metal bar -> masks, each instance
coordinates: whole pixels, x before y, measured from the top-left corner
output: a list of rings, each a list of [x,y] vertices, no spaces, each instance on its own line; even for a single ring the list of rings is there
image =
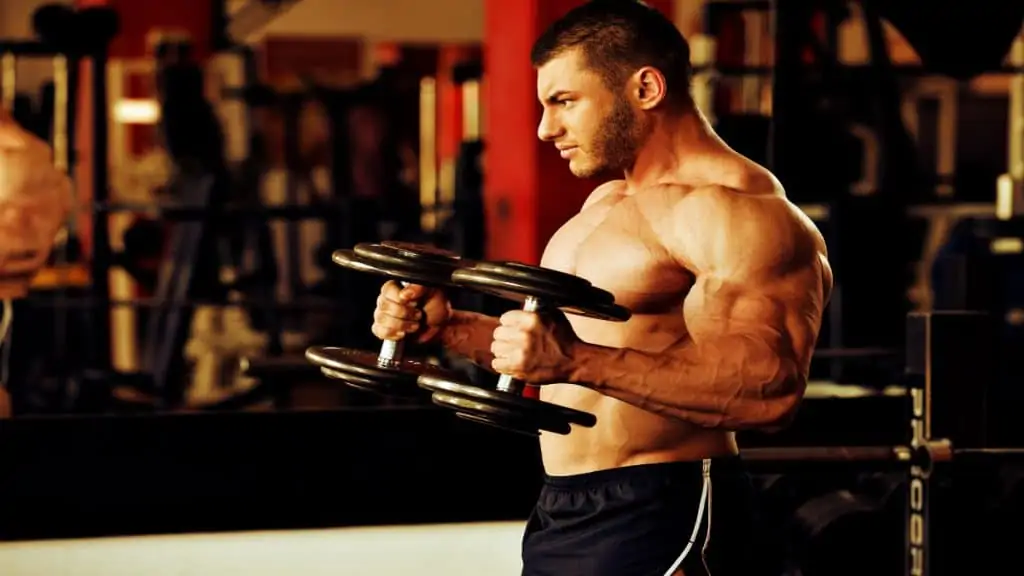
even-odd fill
[[[760,462],[888,462],[911,463],[915,460],[914,449],[910,446],[896,445],[892,446],[793,446],[748,448],[741,450],[741,456],[744,460]],[[953,448],[950,452],[951,456],[950,461],[955,464],[958,460],[983,461],[1016,461],[1024,457],[1024,448],[1014,447],[1005,448]]]
[[[51,134],[54,167],[65,174],[70,172],[71,168],[69,151],[71,134],[70,125],[68,121],[69,102],[71,95],[69,71],[70,67],[69,57],[63,55],[54,55],[51,60],[53,75],[54,98],[53,102]],[[65,370],[67,351],[71,348],[69,344],[67,318],[66,314],[53,314],[53,342],[56,347],[55,360],[60,367],[58,373],[65,383],[61,387],[62,396],[68,394],[68,387],[64,379],[67,374]],[[53,254],[56,266],[62,267],[67,265],[67,240],[70,235],[69,224],[72,220],[68,218],[65,222]],[[66,289],[61,289],[56,294],[58,302],[66,298]]]
[[[38,57],[47,58],[62,54],[68,56],[73,56],[70,52],[58,50],[50,45],[41,42],[33,41],[0,41],[0,53],[9,53],[19,57]]]
[[[1024,182],[1024,32],[1014,40],[1010,53],[1010,58],[1014,66],[1019,71],[1011,80],[1008,108],[1008,172],[1013,181],[1019,185]]]
[[[1024,448],[964,448],[953,450],[955,460],[958,457],[970,457],[975,456],[990,457],[996,459],[1003,459],[1012,460],[1018,458],[1024,457]]]
[[[329,202],[308,205],[286,204],[273,205],[257,204],[230,204],[217,208],[217,214],[290,220],[301,220],[305,219],[322,220],[342,214],[346,208],[343,203],[333,203]],[[107,214],[121,212],[154,213],[165,219],[203,219],[210,217],[210,209],[205,207],[176,204],[142,203],[101,203],[97,202],[82,208],[83,212]]]
[[[997,179],[997,215],[1005,221],[1024,212],[1024,32],[1014,40],[1010,52],[1010,60],[1013,65],[1021,67],[1022,72],[1013,76],[1010,81],[1007,114],[1008,118],[1007,163],[1007,172]]]
[[[772,76],[778,68],[770,66],[751,66],[729,65],[699,64],[692,67],[693,73],[709,73],[721,77]],[[913,65],[893,65],[892,69],[897,76],[912,77],[927,77],[931,76],[945,78],[946,76],[940,73],[931,71],[924,67]],[[1024,74],[1024,66],[1007,65],[989,70],[984,73],[990,75],[1011,75]],[[869,65],[853,65],[838,63],[838,70],[862,71],[869,70]],[[803,63],[803,70],[815,70],[815,65]]]
[[[233,307],[250,309],[254,308],[269,307],[280,310],[303,311],[311,310],[333,311],[344,310],[351,307],[345,304],[327,301],[317,302],[262,300],[245,300],[233,301],[192,299],[186,300],[171,300],[152,298],[123,300],[107,299],[98,300],[89,298],[66,297],[59,301],[54,301],[36,294],[31,294],[25,299],[29,305],[36,308],[57,308],[82,309],[106,307],[159,308],[214,306],[228,308]]]
[[[62,55],[58,55],[53,58],[54,103],[52,133],[53,154],[54,164],[57,169],[63,172],[70,171],[69,138],[71,133],[68,121],[68,103],[71,96],[69,70],[70,63],[67,57]]]
[[[105,47],[91,57],[92,155],[92,197],[96,203],[106,203],[109,198],[109,164],[107,108],[108,104],[107,83],[107,56]],[[112,261],[108,217],[104,212],[96,212],[92,219],[92,254],[91,265],[92,297],[100,301],[110,300],[109,271]],[[91,364],[94,369],[109,370],[112,364],[110,319],[109,310],[102,310],[93,316],[91,340],[93,346]]]
[[[420,164],[419,168],[420,182],[421,226],[426,233],[433,234],[437,225],[438,181],[437,156],[436,145],[437,99],[436,80],[432,77],[424,77],[420,83],[420,123],[419,127],[420,147]]]
[[[763,447],[743,449],[740,456],[745,460],[756,461],[795,462],[800,461],[827,462],[851,462],[855,461],[884,462],[910,462],[911,452],[909,448],[902,446],[797,446],[793,447]]]

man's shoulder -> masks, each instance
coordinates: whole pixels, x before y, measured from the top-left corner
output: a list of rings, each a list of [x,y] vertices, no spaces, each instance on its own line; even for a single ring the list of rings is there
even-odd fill
[[[619,179],[606,182],[596,187],[590,194],[584,202],[581,208],[581,211],[589,207],[598,203],[612,195],[620,193],[626,188],[626,184],[625,180]]]
[[[824,244],[818,229],[802,211],[787,198],[781,189],[745,189],[715,184],[696,186],[674,185],[661,185],[651,212],[659,215],[665,224],[665,234],[679,238],[698,238],[702,243],[726,244],[739,243],[750,246],[766,243],[784,252],[787,247],[813,246],[818,250],[824,250]]]
[[[721,208],[728,209],[745,206],[757,206],[780,205],[787,203],[784,189],[778,179],[768,171],[760,168],[751,168],[745,165],[736,166],[732,163],[725,163],[719,172],[709,171],[696,178],[690,176],[686,180],[662,182],[652,188],[658,193],[650,195],[674,205],[678,204],[706,209]]]
[[[780,190],[768,189],[747,189],[720,184],[702,184],[698,185],[676,184],[660,184],[646,193],[650,206],[674,218],[698,218],[704,220],[711,218],[730,218],[742,215],[749,218],[755,212],[786,210],[790,204]]]

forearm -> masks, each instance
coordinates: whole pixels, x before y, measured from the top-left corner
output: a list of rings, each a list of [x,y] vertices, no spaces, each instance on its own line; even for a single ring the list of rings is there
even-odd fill
[[[572,382],[595,390],[646,410],[711,428],[741,429],[776,426],[791,417],[803,393],[805,379],[795,363],[771,351],[769,347],[748,339],[739,337],[712,344],[699,345],[691,341],[657,354],[628,349],[618,349],[582,344],[574,355],[574,368]]]
[[[466,357],[475,364],[488,370],[492,370],[493,355],[491,351],[494,330],[499,326],[498,318],[470,311],[455,310],[452,316],[441,331],[439,337],[440,341],[445,348],[459,355]]]

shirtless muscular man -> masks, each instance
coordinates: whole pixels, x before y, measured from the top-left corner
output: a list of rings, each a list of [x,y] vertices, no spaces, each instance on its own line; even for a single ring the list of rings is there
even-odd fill
[[[48,145],[18,125],[4,109],[0,107],[0,300],[4,301],[3,316],[0,320],[0,344],[6,338],[12,311],[10,300],[26,295],[33,278],[49,257],[57,233],[70,206],[70,179],[53,165],[52,152]],[[0,382],[0,419],[10,415],[10,405],[6,391]]]
[[[785,197],[782,187],[769,171],[734,151],[715,134],[690,97],[689,45],[671,22],[639,1],[594,0],[568,13],[537,40],[532,55],[543,112],[537,135],[557,148],[575,176],[588,177],[615,170],[622,177],[599,186],[548,243],[540,265],[581,276],[610,292],[634,314],[625,324],[512,310],[498,318],[452,308],[442,293],[388,282],[378,298],[373,333],[382,340],[412,334],[421,342],[435,341],[485,367],[541,386],[541,399],[596,414],[598,425],[565,435],[543,434],[540,441],[546,479],[523,540],[524,576],[656,576],[701,574],[751,576],[767,568],[757,546],[751,485],[739,462],[735,431],[785,427],[803,399],[811,357],[833,284],[824,241],[812,222]]]

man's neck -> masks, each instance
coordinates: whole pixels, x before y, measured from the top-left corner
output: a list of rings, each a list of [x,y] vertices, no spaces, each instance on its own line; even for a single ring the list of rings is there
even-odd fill
[[[633,166],[625,171],[625,179],[629,189],[635,191],[666,182],[675,181],[682,169],[688,162],[711,153],[721,150],[723,143],[717,136],[702,113],[698,110],[692,108],[684,112],[660,115],[656,118],[651,135],[639,152]]]

